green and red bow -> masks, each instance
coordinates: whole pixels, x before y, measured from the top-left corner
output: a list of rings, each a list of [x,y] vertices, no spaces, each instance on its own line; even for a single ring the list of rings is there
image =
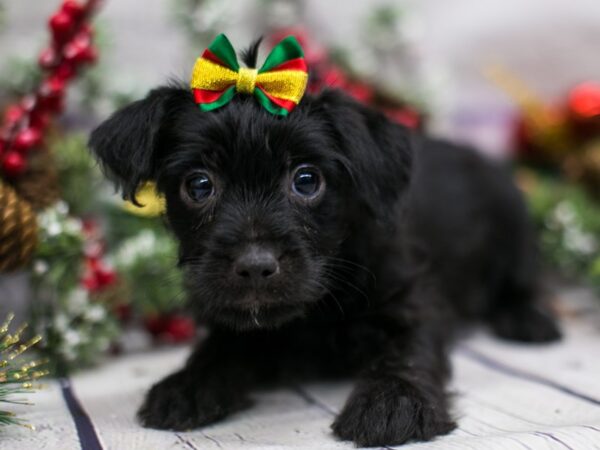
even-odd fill
[[[286,37],[273,48],[260,69],[240,67],[234,49],[225,34],[219,34],[196,62],[192,73],[191,86],[196,102],[203,111],[211,111],[227,104],[237,93],[253,95],[266,110],[274,114],[286,116],[299,103],[305,91],[308,78],[307,68],[302,48],[295,37],[291,36]]]

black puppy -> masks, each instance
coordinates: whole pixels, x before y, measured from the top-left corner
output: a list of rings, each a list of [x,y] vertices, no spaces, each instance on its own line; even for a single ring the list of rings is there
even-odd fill
[[[427,440],[453,430],[445,384],[449,375],[448,346],[461,319],[483,320],[502,338],[533,342],[551,341],[560,337],[553,319],[536,305],[536,258],[534,240],[522,198],[505,171],[470,150],[419,136],[335,91],[305,97],[289,117],[271,116],[251,97],[237,97],[224,107],[212,112],[200,112],[187,88],[163,87],[119,111],[92,133],[90,145],[109,177],[119,185],[125,198],[135,200],[135,192],[143,181],[154,180],[166,198],[168,223],[180,243],[180,265],[185,274],[190,309],[199,323],[208,324],[211,333],[196,349],[184,367],[151,388],[138,414],[143,425],[154,428],[184,430],[210,424],[248,405],[248,393],[258,386],[282,381],[289,383],[305,377],[357,376],[356,387],[332,427],[337,436],[363,446],[400,444],[410,440]]]

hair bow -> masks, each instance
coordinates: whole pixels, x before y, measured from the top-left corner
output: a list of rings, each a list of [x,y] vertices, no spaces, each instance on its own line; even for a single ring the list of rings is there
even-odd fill
[[[289,36],[280,41],[269,54],[260,69],[240,67],[234,49],[225,34],[219,34],[196,62],[192,73],[191,86],[196,102],[202,111],[211,111],[227,104],[237,93],[254,95],[260,104],[270,113],[285,116],[299,103],[305,91],[308,79],[307,68],[302,48],[295,37]]]

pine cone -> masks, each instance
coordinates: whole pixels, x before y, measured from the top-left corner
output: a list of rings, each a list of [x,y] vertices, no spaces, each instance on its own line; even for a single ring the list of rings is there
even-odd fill
[[[28,168],[26,172],[12,183],[19,196],[30,203],[35,210],[40,210],[53,204],[60,199],[60,194],[58,174],[53,155],[47,150],[43,150],[32,154],[28,160]]]
[[[0,180],[0,272],[14,270],[23,267],[30,259],[37,243],[37,228],[36,217],[30,204],[26,201],[18,196],[14,189]]]

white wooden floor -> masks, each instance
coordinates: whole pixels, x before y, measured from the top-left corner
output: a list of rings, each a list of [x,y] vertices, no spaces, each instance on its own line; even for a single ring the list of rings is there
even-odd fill
[[[134,420],[134,414],[149,386],[183,362],[188,350],[180,348],[122,357],[98,368],[66,380],[48,382],[46,389],[31,396],[36,406],[18,408],[19,413],[37,427],[35,432],[13,426],[0,431],[0,449],[85,449],[145,450],[154,449],[352,449],[353,445],[336,441],[328,427],[351,389],[350,383],[316,384],[256,394],[256,407],[232,417],[220,424],[198,431],[183,433],[165,432],[142,429]],[[561,305],[566,338],[562,343],[549,346],[522,346],[500,342],[482,332],[462,342],[453,354],[454,372],[452,387],[456,394],[453,410],[460,426],[452,434],[429,443],[407,445],[403,448],[428,449],[600,449],[600,303],[582,290],[571,290],[561,294]]]

